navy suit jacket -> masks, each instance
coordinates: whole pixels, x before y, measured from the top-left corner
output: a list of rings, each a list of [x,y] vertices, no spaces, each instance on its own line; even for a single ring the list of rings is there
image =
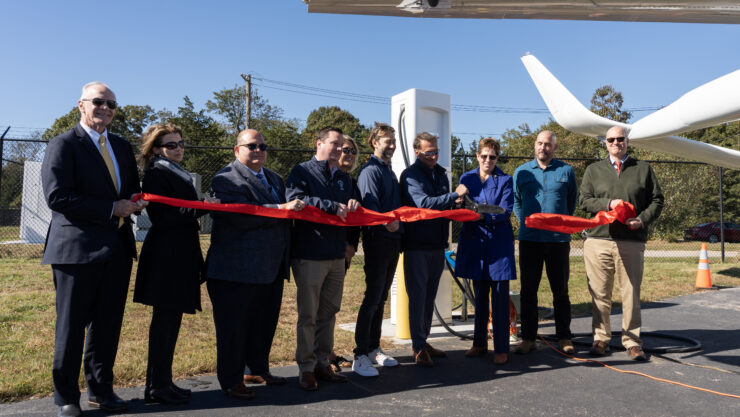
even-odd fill
[[[278,279],[289,279],[290,221],[253,215],[213,211],[211,215],[214,221],[211,236],[211,242],[206,261],[206,274],[207,278],[254,284],[269,284]],[[240,161],[236,160],[213,176],[211,187],[211,194],[223,203],[243,203],[257,205],[285,203],[285,186],[281,177],[270,169],[262,168],[267,180],[277,193],[278,200],[269,192],[258,178]]]
[[[120,192],[117,191],[101,154],[80,124],[72,129],[50,140],[45,152],[41,173],[44,195],[52,214],[51,221],[47,235],[42,264],[81,264],[103,262],[110,258],[118,235],[118,217],[112,217],[112,208],[115,201],[141,192],[136,162],[132,147],[127,141],[113,134],[109,134],[108,141],[118,163],[121,180]],[[135,258],[136,252],[131,220],[127,217],[123,227],[128,235],[126,250]]]

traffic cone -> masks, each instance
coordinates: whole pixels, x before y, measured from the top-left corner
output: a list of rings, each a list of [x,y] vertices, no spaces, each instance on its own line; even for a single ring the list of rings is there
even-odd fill
[[[713,288],[710,271],[707,251],[707,247],[706,243],[702,243],[696,278],[695,289],[711,289]]]

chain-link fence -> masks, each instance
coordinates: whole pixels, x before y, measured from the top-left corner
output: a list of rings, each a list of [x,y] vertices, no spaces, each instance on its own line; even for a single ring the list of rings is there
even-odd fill
[[[646,262],[696,262],[700,244],[695,240],[703,240],[709,245],[709,258],[721,259],[723,254],[727,261],[740,262],[740,227],[732,222],[740,220],[725,216],[724,243],[717,223],[720,219],[719,190],[721,170],[705,164],[669,161],[651,161],[665,194],[665,207],[660,218],[651,228],[651,239],[647,245]],[[0,257],[40,258],[50,216],[42,193],[40,169],[46,142],[39,140],[5,139],[0,151],[2,159],[2,174],[0,178]],[[196,174],[196,184],[202,194],[207,194],[212,176],[234,159],[233,149],[229,147],[197,147],[187,147],[182,165],[188,170]],[[267,166],[285,178],[292,167],[310,158],[314,151],[309,149],[269,149]],[[453,155],[452,170],[453,183],[456,184],[461,174],[478,166],[475,155]],[[505,172],[512,174],[516,167],[532,158],[521,156],[503,156],[497,165]],[[579,183],[586,166],[598,159],[565,160],[574,167]],[[582,256],[583,237],[576,233],[573,237],[571,256]],[[202,244],[205,250],[209,243],[210,222],[207,216],[202,218]],[[137,239],[143,240],[148,223],[146,216],[136,219]],[[452,229],[453,249],[462,224],[454,223]],[[360,154],[355,175],[368,158],[369,154]],[[580,209],[575,215],[587,216]],[[512,218],[516,230],[519,224]]]

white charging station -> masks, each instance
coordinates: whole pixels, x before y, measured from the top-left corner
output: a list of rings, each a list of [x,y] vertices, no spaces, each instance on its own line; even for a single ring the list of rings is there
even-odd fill
[[[400,180],[401,174],[406,167],[414,163],[416,159],[413,147],[413,141],[417,134],[424,132],[428,132],[438,136],[439,158],[437,163],[447,170],[448,179],[451,179],[451,132],[450,121],[451,99],[450,95],[418,89],[410,89],[392,97],[391,106],[391,117],[392,125],[396,131],[397,147],[391,162],[393,170]],[[438,310],[443,320],[447,321],[451,319],[451,277],[449,272],[445,267],[435,301]],[[400,295],[405,298],[407,294],[398,294],[397,279],[403,276],[403,264],[399,262],[391,291],[391,323],[396,325],[399,314],[397,303]],[[408,318],[407,311],[402,317]],[[434,322],[438,324],[435,316]]]

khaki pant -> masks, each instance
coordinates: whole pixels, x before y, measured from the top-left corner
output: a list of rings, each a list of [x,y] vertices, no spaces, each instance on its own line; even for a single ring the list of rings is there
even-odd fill
[[[622,345],[627,349],[634,346],[641,346],[640,333],[641,322],[640,303],[640,287],[643,273],[645,242],[622,240],[611,240],[588,238],[584,244],[584,258],[589,290],[593,300],[593,315],[592,326],[595,341],[603,341],[608,343],[611,339],[611,330],[610,319],[612,299],[612,292],[616,274],[616,280],[619,286],[622,303]]]
[[[345,272],[344,258],[332,260],[317,260],[292,259],[291,265],[297,288],[297,308],[298,312],[296,360],[299,366],[300,372],[313,372],[317,365],[325,367],[329,366],[328,358],[333,349],[335,318],[336,313],[340,310],[342,297]]]

